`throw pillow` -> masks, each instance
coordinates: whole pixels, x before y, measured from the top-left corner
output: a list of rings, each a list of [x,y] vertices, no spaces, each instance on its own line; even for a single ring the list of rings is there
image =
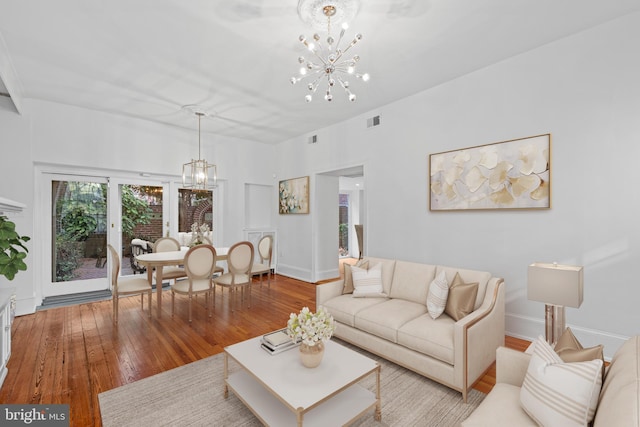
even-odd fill
[[[604,381],[605,368],[603,350],[603,345],[599,345],[592,347],[584,348],[574,335],[570,328],[568,326],[556,343],[554,349],[564,362],[574,362],[589,361],[595,359],[599,359],[603,361],[602,370],[602,378]]]
[[[445,272],[443,271],[430,283],[427,299],[427,308],[430,315],[433,319],[437,319],[444,311],[447,301],[449,290]]]
[[[461,319],[469,314],[473,311],[478,290],[479,284],[478,282],[472,283],[464,283],[457,271],[449,288],[447,300],[444,312],[456,321]]]
[[[352,274],[352,265],[344,263],[344,282],[342,294],[351,294],[354,290]],[[369,260],[359,260],[354,266],[367,270],[369,266]]]
[[[381,264],[376,264],[368,270],[353,266],[352,271],[354,289],[352,297],[384,297],[388,296],[383,291],[381,272]]]
[[[602,382],[601,371],[603,362],[599,359],[583,362],[565,363],[541,335],[535,340],[535,345],[520,393],[520,400],[522,407],[539,425],[571,427],[576,426],[585,426],[593,419],[597,405]]]

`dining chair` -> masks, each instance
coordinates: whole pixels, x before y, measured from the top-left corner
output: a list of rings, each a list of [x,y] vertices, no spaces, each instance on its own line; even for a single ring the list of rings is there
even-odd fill
[[[149,298],[149,317],[151,317],[152,307],[152,288],[147,279],[142,277],[119,277],[120,269],[120,258],[116,250],[110,244],[106,244],[112,259],[111,274],[113,309],[113,315],[114,323],[118,323],[119,297],[140,294],[141,296],[141,307],[144,311],[144,294],[147,293]]]
[[[213,279],[215,285],[219,285],[224,288],[229,288],[229,298],[231,302],[232,311],[234,311],[235,301],[238,288],[242,289],[242,300],[244,300],[244,288],[248,288],[249,296],[249,301],[248,306],[250,309],[251,301],[251,269],[253,265],[254,255],[254,247],[252,243],[247,241],[243,241],[232,245],[229,249],[227,257],[228,273],[223,274]],[[214,300],[215,298],[215,286],[214,288]]]
[[[161,237],[154,242],[153,250],[155,253],[181,250],[180,243],[175,238],[169,237]],[[175,284],[178,278],[184,278],[187,276],[184,268],[178,265],[174,266],[163,266],[162,275],[163,280],[173,280]],[[156,273],[156,286],[162,286],[162,284],[158,284]]]
[[[251,271],[252,276],[259,275],[260,277],[260,285],[262,286],[263,279],[263,275],[266,273],[268,276],[268,285],[270,289],[271,269],[272,252],[273,242],[273,237],[270,235],[265,235],[259,240],[257,248],[258,248],[258,254],[260,258],[260,262],[253,264]]]
[[[192,300],[194,295],[205,293],[205,304],[210,318],[212,316],[211,309],[215,302],[215,294],[213,291],[213,283],[212,279],[216,261],[216,252],[213,246],[206,244],[193,246],[185,255],[184,266],[187,276],[187,280],[177,281],[171,286],[172,298],[172,316],[174,315],[175,309],[175,294],[188,295],[189,301],[189,323],[192,323]],[[209,304],[210,297],[212,297],[212,303]]]

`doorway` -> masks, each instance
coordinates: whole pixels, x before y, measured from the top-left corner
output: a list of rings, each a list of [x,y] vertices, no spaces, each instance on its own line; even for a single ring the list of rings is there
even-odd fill
[[[339,260],[353,257],[357,259],[360,251],[355,230],[355,224],[364,224],[366,220],[365,203],[364,166],[356,166],[347,168],[316,174],[314,203],[323,207],[322,214],[314,217],[313,229],[315,237],[313,245],[313,257],[312,280],[316,281],[339,277]]]

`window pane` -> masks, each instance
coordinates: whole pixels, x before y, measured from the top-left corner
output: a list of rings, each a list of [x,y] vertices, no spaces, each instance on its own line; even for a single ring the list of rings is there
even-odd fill
[[[137,239],[147,242],[154,242],[162,236],[163,213],[163,188],[159,186],[145,186],[124,184],[120,186],[122,206],[122,251],[123,259],[121,265],[121,276],[139,273],[144,273],[146,270],[135,262],[132,246],[133,240]],[[149,249],[144,242],[144,250]]]
[[[54,247],[52,251],[52,282],[62,282],[107,277],[106,260],[107,202],[106,204],[107,185],[102,183],[75,181],[52,181],[52,208],[53,232],[52,241]]]
[[[339,194],[339,256],[344,257],[349,256],[349,194]]]
[[[211,231],[213,228],[213,193],[210,191],[183,189],[179,189],[179,218],[178,216],[179,225],[178,232],[191,232],[192,225],[197,223],[198,227],[206,223]]]

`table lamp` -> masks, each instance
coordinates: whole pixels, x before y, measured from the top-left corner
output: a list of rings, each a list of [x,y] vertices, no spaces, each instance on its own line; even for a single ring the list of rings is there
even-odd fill
[[[547,342],[553,346],[565,329],[565,306],[579,308],[583,300],[583,266],[560,265],[556,263],[544,263],[536,262],[528,266],[528,299],[545,303],[545,333]]]

